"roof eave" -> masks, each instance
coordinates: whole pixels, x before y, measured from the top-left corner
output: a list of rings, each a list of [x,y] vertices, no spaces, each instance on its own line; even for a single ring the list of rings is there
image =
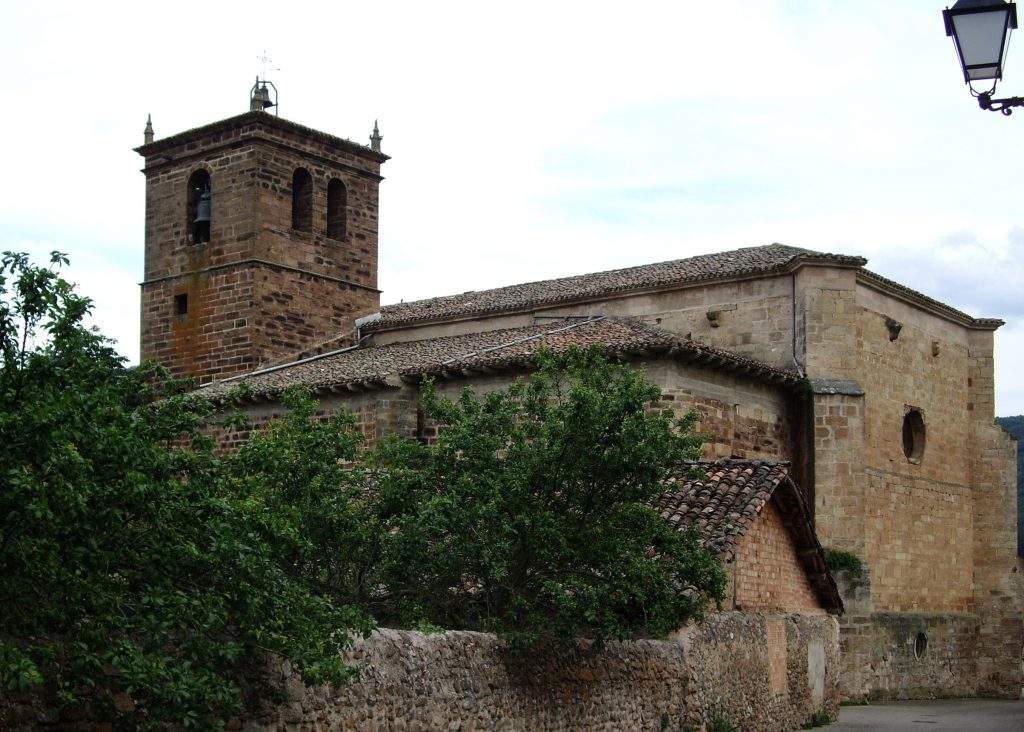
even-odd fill
[[[135,152],[146,157],[165,151],[187,142],[196,136],[229,129],[251,123],[257,123],[272,128],[277,128],[299,133],[311,137],[331,146],[339,148],[379,163],[387,161],[390,157],[367,146],[314,129],[262,111],[250,111],[241,114],[177,133],[134,148]]]
[[[976,318],[955,308],[869,270],[863,269],[858,272],[858,282],[864,286],[886,295],[896,298],[945,320],[972,330],[993,331],[1006,324],[1003,320],[996,318]]]

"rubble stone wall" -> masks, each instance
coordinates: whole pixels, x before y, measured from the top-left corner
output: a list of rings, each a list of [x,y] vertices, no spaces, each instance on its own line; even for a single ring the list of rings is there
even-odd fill
[[[838,641],[836,620],[830,616],[773,615],[725,613],[713,615],[702,625],[689,627],[672,639],[611,643],[596,655],[583,643],[574,652],[539,656],[508,656],[499,639],[485,634],[457,631],[426,635],[409,631],[383,630],[356,644],[347,657],[363,669],[359,680],[347,686],[306,688],[285,664],[275,670],[286,691],[286,702],[266,705],[253,716],[232,725],[251,730],[290,730],[293,724],[312,729],[422,730],[579,730],[602,729],[675,730],[695,729],[715,716],[750,731],[796,729],[821,708],[835,715],[838,708]],[[782,658],[784,673],[781,685],[771,685],[771,658]]]

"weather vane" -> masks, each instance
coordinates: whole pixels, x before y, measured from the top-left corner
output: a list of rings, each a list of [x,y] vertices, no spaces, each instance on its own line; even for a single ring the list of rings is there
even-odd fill
[[[265,48],[262,53],[258,58],[262,66],[262,78],[265,80],[267,76],[268,72],[273,72],[280,71],[280,68],[269,68],[269,66],[272,62]]]

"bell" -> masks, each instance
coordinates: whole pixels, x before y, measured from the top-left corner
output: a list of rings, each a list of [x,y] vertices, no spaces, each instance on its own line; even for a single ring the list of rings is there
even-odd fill
[[[265,83],[253,89],[250,108],[253,111],[261,111],[275,105],[271,100],[269,90]]]
[[[205,189],[201,193],[197,203],[195,223],[209,223],[211,219],[211,193],[209,189]]]

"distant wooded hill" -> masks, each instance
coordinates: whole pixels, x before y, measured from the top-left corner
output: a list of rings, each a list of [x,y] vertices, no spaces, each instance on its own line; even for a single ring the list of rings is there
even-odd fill
[[[1024,557],[1024,415],[996,418],[998,423],[1018,439],[1018,554]]]

